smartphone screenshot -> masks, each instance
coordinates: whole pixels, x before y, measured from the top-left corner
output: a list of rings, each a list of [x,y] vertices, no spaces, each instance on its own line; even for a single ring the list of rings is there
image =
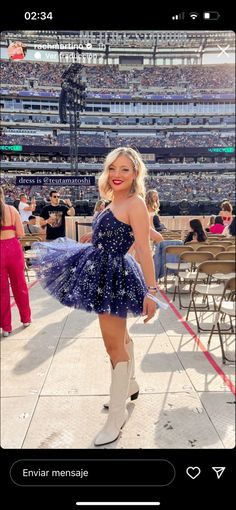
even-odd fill
[[[68,510],[79,508],[141,508],[158,507],[166,509],[212,506],[222,508],[232,495],[235,449],[235,31],[224,9],[172,9],[160,11],[157,20],[101,22],[49,7],[45,10],[17,8],[14,14],[4,13],[1,29],[0,218],[1,326],[1,446],[2,486],[10,509],[16,504],[25,509],[53,507]]]

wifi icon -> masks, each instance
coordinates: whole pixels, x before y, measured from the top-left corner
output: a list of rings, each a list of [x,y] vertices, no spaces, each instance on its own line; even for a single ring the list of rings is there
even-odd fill
[[[199,14],[195,12],[192,12],[188,15],[192,18],[191,19],[195,20],[198,16]]]

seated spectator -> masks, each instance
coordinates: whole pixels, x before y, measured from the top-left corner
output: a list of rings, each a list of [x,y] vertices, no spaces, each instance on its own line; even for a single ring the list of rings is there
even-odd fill
[[[220,216],[216,216],[214,226],[213,224],[210,228],[210,232],[213,234],[221,234],[223,231],[225,227],[223,222],[223,218]]]
[[[202,226],[202,225],[201,221],[197,219],[192,219],[194,220],[190,220],[190,226],[191,230],[187,235],[184,241],[184,245],[185,244],[189,242],[205,242],[207,238],[206,234]]]
[[[228,226],[231,223],[232,219],[232,212],[233,208],[230,202],[228,201],[224,201],[221,205],[221,209],[219,213],[219,217],[220,215],[223,219],[224,226]]]
[[[45,230],[42,228],[36,225],[36,219],[37,219],[35,215],[30,215],[28,219],[28,222],[24,224],[24,231],[26,235],[32,235],[34,234],[45,235]]]
[[[209,232],[210,232],[210,228],[214,225],[215,221],[215,216],[213,215],[211,215],[209,219],[209,221],[206,227],[205,228],[206,231]]]
[[[231,224],[224,228],[223,233],[226,237],[235,237],[236,233],[235,235],[236,230],[236,226],[235,223],[236,225],[235,217],[234,217],[231,223]]]

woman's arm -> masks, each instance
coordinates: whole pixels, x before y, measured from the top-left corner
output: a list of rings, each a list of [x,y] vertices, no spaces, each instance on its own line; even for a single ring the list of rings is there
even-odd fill
[[[83,243],[90,243],[92,238],[92,232],[90,232],[83,234],[80,238],[80,242]]]
[[[162,236],[162,235],[157,232],[152,228],[150,226],[150,239],[156,243],[157,244],[164,240]],[[137,262],[140,263],[140,262],[137,257],[137,253],[135,251],[135,241],[130,248],[127,253],[133,255]]]
[[[135,243],[133,243],[129,249],[127,253],[134,256],[135,259]]]
[[[156,243],[159,243],[164,240],[162,235],[154,229],[152,228],[150,228],[150,239]]]
[[[140,197],[136,197],[132,202],[129,213],[129,219],[133,232],[135,240],[135,248],[138,260],[139,260],[147,287],[156,288],[154,265],[149,243],[150,229],[149,217],[147,209],[143,201]],[[143,308],[143,314],[147,316],[144,322],[148,322],[155,314],[156,310],[156,304],[146,295],[144,299]]]
[[[154,266],[151,253],[149,241],[150,232],[149,217],[146,207],[143,201],[140,197],[136,197],[135,203],[133,202],[129,212],[129,220],[133,231],[135,242],[135,249],[138,255],[144,276],[147,286],[155,286],[155,279]]]
[[[14,210],[15,221],[16,231],[16,236],[19,237],[23,237],[25,235],[24,230],[23,224],[19,213],[15,208],[11,208]]]
[[[153,213],[148,212],[149,218],[150,228],[154,228],[154,224],[153,220],[154,216]]]

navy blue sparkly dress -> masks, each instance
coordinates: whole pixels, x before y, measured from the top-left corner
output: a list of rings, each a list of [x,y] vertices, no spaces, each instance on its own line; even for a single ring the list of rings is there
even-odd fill
[[[93,226],[92,244],[79,243],[67,238],[60,238],[49,243],[43,242],[34,243],[33,247],[37,253],[37,258],[32,262],[42,286],[54,297],[64,305],[102,314],[107,313],[125,318],[128,314],[136,316],[142,314],[144,296],[147,292],[147,287],[142,273],[136,261],[127,252],[134,241],[134,237],[131,226],[117,219],[109,207],[95,218]]]

